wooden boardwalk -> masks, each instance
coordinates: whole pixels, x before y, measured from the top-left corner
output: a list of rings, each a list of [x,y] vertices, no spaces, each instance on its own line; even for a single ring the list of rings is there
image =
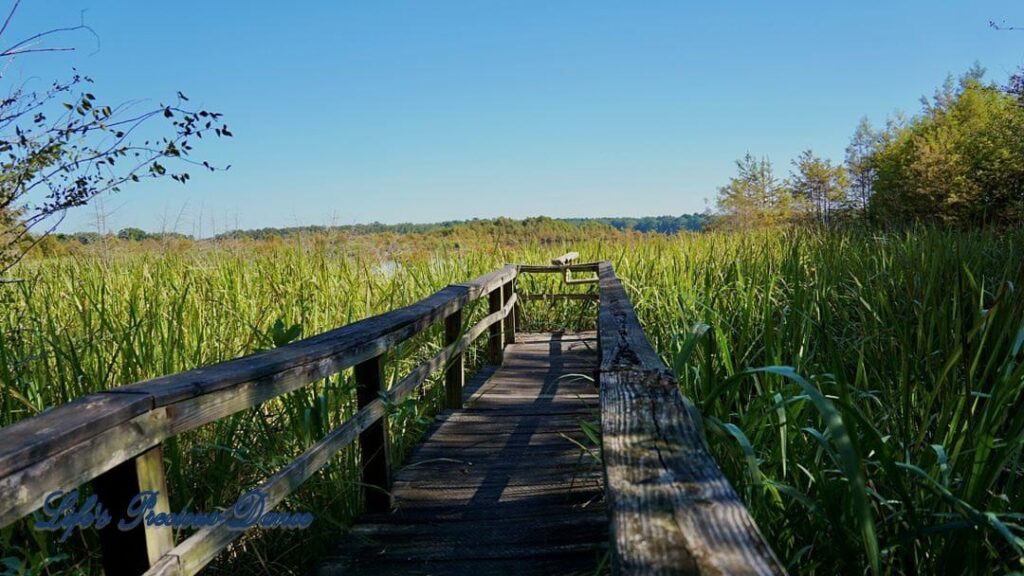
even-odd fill
[[[570,251],[547,265],[511,264],[463,283],[449,285],[418,302],[280,347],[212,365],[88,394],[0,430],[0,530],[43,507],[48,494],[88,484],[114,518],[125,517],[132,494],[156,492],[156,511],[170,511],[162,444],[171,438],[253,408],[352,368],[358,411],[252,489],[264,496],[264,512],[272,510],[348,446],[358,447],[365,513],[326,559],[315,559],[318,574],[474,574],[591,574],[640,575],[743,574],[778,576],[786,572],[705,445],[700,415],[681,393],[678,381],[647,338],[627,292],[610,262],[573,263],[579,255]],[[227,518],[191,533],[174,533],[169,527],[142,523],[123,531],[113,522],[97,532],[106,576],[193,576],[224,552],[243,534]],[[432,375],[444,373],[445,411],[396,475],[392,470],[388,426],[390,406],[414,397]],[[527,302],[540,300],[551,304],[595,301],[597,334],[521,334],[516,329]],[[391,350],[428,329],[443,324],[443,348],[386,387]],[[536,274],[559,274],[565,287],[587,286],[587,292],[521,293],[519,278]],[[482,339],[488,367],[466,386],[466,351]],[[487,303],[487,315],[470,323],[462,311],[475,302]],[[580,423],[599,423],[599,447],[590,445]]]
[[[393,487],[394,509],[389,513],[365,514],[343,537],[335,552],[324,560],[316,572],[321,575],[532,574],[595,574],[605,558],[608,539],[608,520],[603,500],[602,469],[596,457],[600,449],[588,443],[579,421],[599,419],[599,398],[592,377],[597,366],[597,342],[595,333],[577,334],[522,334],[505,350],[503,366],[467,385],[465,409],[445,411],[395,476]]]

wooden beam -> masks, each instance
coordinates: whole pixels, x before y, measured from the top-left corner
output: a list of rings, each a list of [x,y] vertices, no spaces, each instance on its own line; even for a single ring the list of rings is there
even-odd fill
[[[449,360],[445,375],[446,407],[452,409],[461,409],[463,404],[463,389],[465,377],[464,355],[460,353]],[[462,313],[460,309],[447,317],[445,321],[444,346],[455,344],[462,334]]]
[[[125,461],[97,477],[91,482],[96,496],[112,517],[112,522],[99,531],[99,535],[104,571],[108,576],[137,576],[145,572],[173,547],[173,533],[170,527],[147,527],[144,520],[130,530],[120,530],[118,522],[129,517],[127,513],[132,500],[144,492],[152,492],[155,503],[155,512],[170,512],[161,446],[157,445],[131,460]]]
[[[559,300],[582,301],[599,301],[599,295],[586,293],[547,293],[545,294],[522,294],[522,299],[524,302],[535,301],[555,301]]]
[[[505,315],[504,320],[504,345],[513,344],[516,342],[515,334],[516,330],[515,315],[514,311]],[[502,307],[506,306],[515,293],[515,283],[514,279],[510,279],[503,287],[503,298]]]
[[[646,338],[629,298],[621,282],[615,275],[611,263],[602,263],[599,273],[599,289],[600,303],[598,311],[601,357],[601,369],[625,369],[632,368],[669,370]]]
[[[484,275],[467,282],[454,285],[468,289],[470,300],[475,300],[489,293],[497,287],[515,278],[518,273],[518,267],[512,263],[498,270]]]
[[[600,280],[599,332],[602,447],[605,484],[610,519],[613,574],[740,574],[777,575],[786,573],[732,487],[706,449],[699,412],[680,394],[678,383],[648,341],[628,297],[610,264],[602,264],[599,274]]]
[[[112,392],[141,392],[150,394],[158,407],[226,389],[236,388],[247,383],[258,382],[264,384],[279,378],[278,374],[298,372],[307,381],[297,386],[342,370],[386,352],[396,344],[413,336],[473,300],[472,291],[467,285],[455,285],[446,288],[415,304],[373,317],[272,350],[201,368],[138,383],[112,390]]]
[[[512,293],[515,303],[512,309],[512,320],[514,329],[512,333],[513,342],[515,342],[515,332],[523,328],[523,313],[522,308],[523,304],[518,299],[518,283],[518,277],[512,280],[513,288]]]
[[[500,366],[503,360],[504,342],[504,323],[500,321],[494,323],[489,327],[488,350],[488,359],[491,364]],[[503,285],[500,285],[491,291],[488,298],[489,310],[489,314],[500,312],[503,307]]]
[[[588,262],[590,263],[571,264],[566,266],[550,265],[538,265],[522,264],[518,265],[518,271],[520,274],[525,273],[562,273],[567,269],[576,272],[588,271],[591,272],[596,272],[601,262]]]
[[[125,395],[114,395],[99,393],[81,397],[67,404],[55,407],[37,416],[16,423],[0,430],[0,477],[4,476],[55,455],[102,432],[125,422],[152,408],[152,400],[145,394]]]
[[[0,526],[5,526],[41,507],[45,496],[57,490],[69,491],[155,446],[171,434],[166,408],[158,408],[141,414],[131,419],[99,433],[59,453],[39,460],[28,466],[0,478]]]
[[[370,425],[359,435],[361,454],[362,480],[364,487],[365,511],[370,512],[388,512],[392,504],[390,493],[391,469],[389,442],[387,435],[387,418],[381,418]],[[357,405],[361,409],[378,399],[384,388],[384,356],[381,355],[356,365],[354,371],[357,395]]]
[[[558,266],[562,267],[567,266],[579,258],[579,254],[576,252],[569,252],[551,260],[552,265]]]

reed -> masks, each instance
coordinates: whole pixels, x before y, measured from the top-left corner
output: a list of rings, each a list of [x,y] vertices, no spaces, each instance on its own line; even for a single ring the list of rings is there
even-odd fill
[[[627,287],[647,333],[704,417],[709,445],[779,555],[794,573],[980,573],[1021,571],[1024,529],[1024,409],[1024,310],[1022,232],[920,230],[897,232],[778,230],[741,233],[580,239],[553,244],[527,237],[510,242],[462,241],[454,234],[447,249],[418,250],[405,257],[359,256],[325,240],[80,256],[29,261],[17,272],[27,281],[6,286],[0,294],[0,426],[92,391],[204,365],[274,346],[400,306],[509,262],[543,262],[571,247],[585,260],[610,259]],[[227,504],[354,412],[351,374],[345,373],[169,442],[166,453],[172,508],[208,509]],[[323,539],[303,534],[248,534],[210,569],[214,572],[280,573],[287,565],[298,571],[330,542],[330,528],[347,524],[359,510],[358,458],[346,450],[284,506],[315,511]],[[9,562],[61,574],[96,570],[82,540],[60,546],[22,525],[0,530],[0,546]],[[398,454],[413,444],[442,404],[441,387],[430,381],[422,394],[394,407],[390,420]],[[531,304],[527,311],[528,329],[587,328],[593,325],[592,303]],[[401,346],[389,364],[393,379],[441,345],[436,328]],[[522,292],[555,292],[554,276],[523,278]]]

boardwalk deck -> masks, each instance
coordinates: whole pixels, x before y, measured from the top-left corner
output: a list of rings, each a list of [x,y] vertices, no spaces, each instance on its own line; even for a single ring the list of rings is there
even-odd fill
[[[603,501],[601,465],[579,445],[588,446],[578,421],[599,419],[598,391],[591,380],[572,375],[592,376],[597,365],[597,344],[595,334],[518,334],[518,343],[506,347],[503,367],[467,386],[465,409],[445,412],[395,475],[393,512],[364,515],[342,538],[336,550],[317,568],[318,575],[453,574],[595,574],[606,553],[608,523]]]

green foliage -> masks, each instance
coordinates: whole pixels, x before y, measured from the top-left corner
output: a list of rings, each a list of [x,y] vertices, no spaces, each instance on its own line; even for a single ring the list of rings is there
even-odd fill
[[[118,239],[129,241],[141,241],[150,238],[149,234],[143,230],[138,228],[129,227],[120,230],[117,235]]]
[[[717,223],[730,228],[750,228],[778,224],[788,220],[792,207],[791,197],[783,183],[775,177],[771,162],[766,158],[757,158],[748,152],[742,159],[736,161],[737,175],[731,178],[727,185],[719,188],[717,206],[721,215]]]
[[[908,121],[897,113],[880,132],[873,129],[867,119],[861,120],[847,148],[843,167],[804,151],[793,163],[795,170],[784,187],[774,180],[768,159],[757,160],[749,154],[737,162],[738,174],[718,193],[719,222],[729,228],[749,228],[803,220],[826,225],[868,217],[875,223],[906,225],[915,222],[963,226],[1020,224],[1024,218],[1024,90],[1020,75],[1014,75],[1004,89],[983,81],[984,70],[976,66],[963,75],[957,84],[950,77],[931,99],[924,99],[921,113]]]
[[[949,81],[930,101],[926,101],[922,113],[907,124],[886,132],[873,162],[877,172],[871,208],[873,215],[880,220],[893,222],[926,221],[957,225],[1003,224],[1020,222],[1024,216],[1024,123],[1024,109],[1014,97],[980,80],[981,74],[972,70],[955,85]]]
[[[846,149],[845,167],[850,181],[848,196],[849,205],[862,212],[867,211],[870,199],[873,193],[876,174],[874,162],[874,155],[880,143],[879,139],[880,135],[873,129],[867,117],[861,119],[849,144]]]
[[[796,170],[792,173],[789,182],[789,191],[797,208],[814,222],[823,225],[829,225],[833,221],[835,213],[845,205],[847,200],[846,194],[849,182],[846,171],[842,166],[835,166],[829,160],[819,158],[810,150],[806,150],[792,163]]]

